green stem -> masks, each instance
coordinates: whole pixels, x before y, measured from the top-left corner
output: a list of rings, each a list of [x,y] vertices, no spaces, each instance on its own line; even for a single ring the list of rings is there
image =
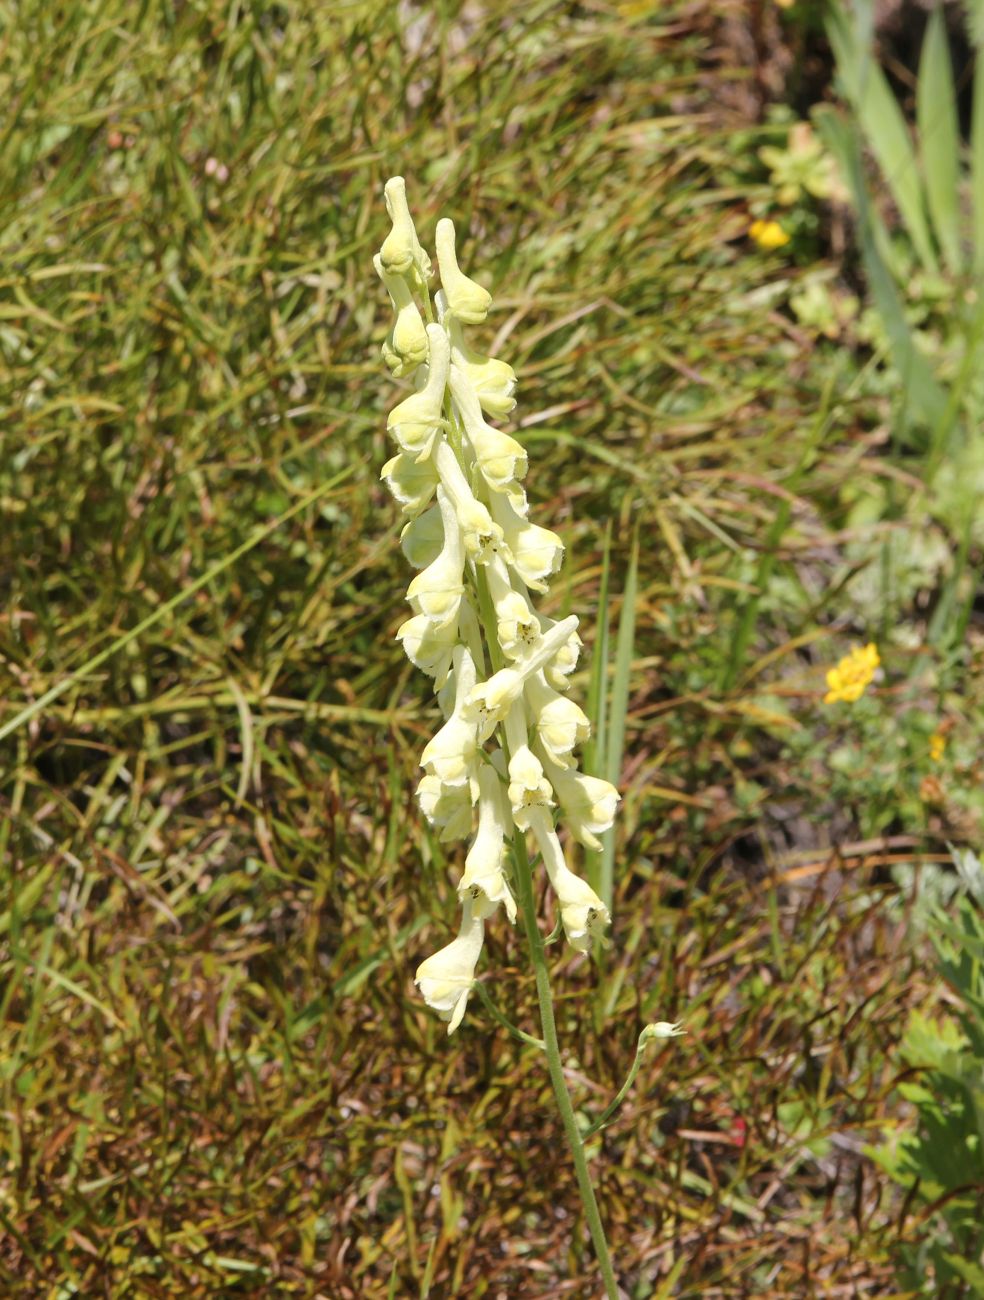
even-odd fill
[[[626,1080],[613,1100],[600,1117],[585,1130],[583,1137],[586,1140],[605,1127],[620,1107],[632,1086],[638,1073],[644,1051],[644,1045],[641,1035],[634,1060]]]
[[[574,1163],[581,1198],[604,1283],[607,1300],[618,1300],[618,1291],[608,1247],[582,1140],[565,1080],[556,1027],[545,950],[537,919],[532,873],[523,835],[519,833],[514,837],[513,844],[519,900],[535,975],[543,1037],[551,1082]]]

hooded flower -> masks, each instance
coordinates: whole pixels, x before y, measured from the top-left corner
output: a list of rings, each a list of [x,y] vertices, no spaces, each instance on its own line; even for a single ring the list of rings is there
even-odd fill
[[[505,657],[513,660],[533,650],[541,636],[540,622],[526,595],[522,594],[513,587],[508,568],[501,558],[496,555],[487,567],[487,577],[496,617],[499,643]]]
[[[426,774],[417,785],[416,796],[421,810],[429,823],[440,830],[440,841],[447,842],[466,838],[471,834],[473,823],[473,809],[472,790],[470,784],[446,785],[436,775]]]
[[[420,964],[414,979],[428,1005],[439,1013],[442,1019],[448,1022],[448,1034],[453,1033],[460,1024],[464,1014],[484,939],[484,921],[496,905],[489,903],[482,894],[476,898],[469,893],[464,900],[461,924],[457,938]]]
[[[555,763],[564,768],[573,766],[572,752],[576,746],[584,743],[590,736],[590,722],[586,715],[574,701],[552,689],[547,683],[542,672],[537,672],[528,681],[526,694],[531,706],[538,738],[548,757]]]
[[[463,571],[465,559],[464,547],[454,508],[443,489],[437,488],[438,504],[443,525],[444,535],[443,546],[437,557],[412,580],[408,589],[407,597],[416,613],[425,615],[436,628],[457,622],[459,607],[464,592]]]
[[[380,476],[386,483],[392,494],[407,513],[416,513],[423,509],[433,495],[439,479],[434,464],[430,460],[418,461],[416,457],[401,451],[384,465]]]
[[[527,721],[525,703],[520,699],[506,716],[504,728],[509,752],[507,795],[515,827],[524,832],[530,829],[530,814],[536,810],[546,810],[554,806],[553,789],[545,777],[542,763],[526,743]]]
[[[511,837],[511,827],[500,792],[501,778],[492,763],[482,763],[478,774],[479,790],[479,821],[477,833],[465,861],[465,870],[458,886],[458,893],[463,899],[467,893],[477,890],[491,903],[503,902],[510,921],[515,922],[516,906],[504,874],[506,840]]]
[[[465,702],[475,683],[476,676],[474,663],[468,650],[460,644],[454,648],[453,655],[455,690],[453,711],[445,724],[427,744],[419,761],[428,774],[436,776],[445,785],[458,785],[475,781],[478,748],[475,722],[466,709]]]
[[[528,465],[526,451],[516,440],[487,424],[482,414],[478,398],[461,369],[453,364],[450,369],[450,387],[479,468],[489,488],[496,492],[505,492],[513,501],[514,506],[519,502],[525,504],[525,494],[516,482],[526,474]]]
[[[416,614],[401,625],[396,635],[410,661],[424,672],[435,678],[437,688],[443,685],[450,669],[453,649],[458,642],[458,630],[452,622],[442,626],[436,625],[424,614]]]
[[[425,569],[437,559],[443,549],[445,540],[445,526],[440,507],[435,505],[424,511],[409,522],[401,532],[401,548],[409,564],[414,568],[420,570]]]
[[[539,625],[531,611],[527,599],[514,591],[509,591],[495,603],[498,635],[503,652],[507,658],[515,660],[533,651],[540,637]]]
[[[546,813],[540,810],[533,810],[529,815],[529,822],[539,849],[552,887],[558,899],[565,934],[570,945],[581,952],[590,950],[593,939],[601,937],[610,920],[609,910],[588,883],[568,868],[559,840]]]
[[[545,765],[548,774],[564,813],[565,820],[573,835],[587,848],[598,851],[603,847],[596,837],[608,830],[612,824],[620,796],[614,786],[606,780],[577,772],[572,769],[558,766],[548,759]]]
[[[578,662],[582,641],[575,629],[544,670],[546,679],[557,691],[565,691],[570,688],[568,679]],[[554,620],[538,614],[542,634],[546,634],[555,624]]]
[[[519,698],[528,679],[548,662],[578,625],[578,618],[572,615],[554,626],[546,636],[542,636],[529,652],[515,661],[512,666],[500,670],[487,680],[475,686],[469,698],[469,704],[475,710],[480,736],[486,740],[498,724],[503,721],[515,701]]]
[[[445,441],[437,447],[435,460],[443,485],[454,506],[467,554],[478,564],[487,564],[492,556],[504,549],[502,529],[493,521],[487,507],[477,499],[468,484],[452,449]]]
[[[536,810],[543,811],[553,806],[553,789],[544,776],[543,766],[527,745],[523,744],[514,749],[508,765],[509,778],[508,793],[514,823],[521,831],[530,829],[532,815]]]

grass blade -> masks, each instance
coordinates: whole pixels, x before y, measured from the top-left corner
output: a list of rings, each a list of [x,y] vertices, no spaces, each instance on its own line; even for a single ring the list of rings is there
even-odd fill
[[[984,65],[981,58],[982,45],[978,49],[974,80],[971,125],[971,183],[974,238],[974,270],[979,275],[984,272]]]
[[[346,468],[297,502],[272,522],[256,528],[243,543],[209,567],[203,574],[160,605],[148,616],[51,688],[0,726],[0,740],[5,738],[39,714],[74,685],[83,680],[114,655],[134,641],[239,559],[274,533],[286,522],[344,482],[359,467],[354,465]]]
[[[627,713],[634,647],[639,544],[638,529],[634,533],[621,610],[616,643],[615,670],[611,690],[606,751],[606,778],[618,786],[621,771],[624,747],[625,723]],[[610,909],[613,896],[613,874],[615,847],[615,831],[613,826],[603,837],[599,895]]]
[[[600,775],[604,772],[607,737],[607,689],[610,628],[609,591],[610,575],[611,525],[609,520],[603,544],[602,567],[598,601],[598,629],[595,650],[592,662],[586,710],[592,726],[591,738],[584,748],[584,770],[591,774]]]

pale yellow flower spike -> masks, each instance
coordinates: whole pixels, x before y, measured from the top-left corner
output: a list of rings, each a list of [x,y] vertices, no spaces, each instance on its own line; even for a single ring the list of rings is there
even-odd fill
[[[881,662],[877,648],[873,642],[864,647],[856,647],[846,656],[841,659],[835,667],[828,670],[826,676],[828,691],[824,698],[824,703],[845,702],[852,703],[860,699],[875,676]]]
[[[435,228],[440,289],[431,305],[426,282],[432,266],[417,237],[402,177],[386,183],[384,198],[393,226],[374,262],[397,317],[382,349],[387,366],[414,386],[390,412],[386,425],[398,449],[381,474],[408,518],[401,537],[404,554],[418,571],[406,593],[413,612],[396,633],[411,661],[433,679],[445,721],[423,750],[417,796],[421,811],[443,840],[471,840],[458,890],[464,908],[458,936],[418,967],[415,980],[425,1000],[455,1031],[464,1015],[483,944],[485,922],[502,906],[510,922],[518,915],[510,879],[510,848],[529,832],[537,842],[567,940],[579,952],[603,942],[610,912],[600,897],[568,865],[553,821],[557,812],[575,840],[595,850],[614,817],[620,795],[609,782],[578,772],[576,751],[590,736],[589,718],[566,694],[580,644],[575,616],[555,621],[537,612],[530,593],[543,592],[563,561],[564,546],[555,532],[531,522],[523,482],[528,466],[527,451],[517,440],[487,421],[508,416],[515,404],[516,375],[507,363],[470,348],[464,328],[484,321],[493,302],[490,293],[458,267],[453,223],[444,217]]]

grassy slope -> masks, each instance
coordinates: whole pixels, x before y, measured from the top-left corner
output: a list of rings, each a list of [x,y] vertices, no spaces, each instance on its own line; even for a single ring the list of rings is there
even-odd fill
[[[591,1258],[570,1243],[576,1210],[539,1060],[473,1014],[452,1044],[412,992],[411,970],[450,931],[454,888],[411,803],[414,766],[434,711],[394,642],[406,579],[394,508],[377,483],[392,387],[376,359],[386,313],[369,261],[384,232],[381,181],[404,171],[425,238],[442,212],[468,230],[463,256],[497,292],[500,350],[520,370],[536,517],[565,533],[571,561],[550,605],[584,614],[588,644],[605,520],[615,519],[617,575],[637,517],[643,541],[615,932],[605,978],[623,977],[616,1016],[591,1016],[593,974],[557,950],[561,1032],[580,1068],[584,1104],[602,1104],[619,1083],[644,1020],[686,1014],[692,1035],[650,1066],[604,1148],[601,1195],[625,1283],[646,1297],[677,1260],[675,1294],[825,1294],[880,1285],[879,1188],[854,1159],[859,1135],[881,1115],[910,969],[867,873],[785,875],[761,809],[815,799],[783,765],[776,726],[741,681],[755,657],[816,637],[827,603],[770,616],[733,658],[731,650],[763,554],[824,579],[840,558],[823,520],[838,484],[879,470],[811,364],[808,342],[753,296],[776,270],[741,241],[747,192],[698,55],[707,46],[707,12],[637,20],[629,42],[614,11],[567,19],[556,5],[486,6],[486,17],[398,26],[396,5],[170,5],[76,0],[59,20],[43,3],[24,4],[4,37],[0,302],[3,722],[74,670],[84,679],[2,743],[0,906],[0,1279],[5,1295],[46,1296],[417,1295],[433,1275],[435,1295],[588,1294]],[[533,996],[515,937],[494,926],[483,965],[498,1002],[530,1026]],[[784,708],[811,712],[820,680],[802,661]],[[233,561],[243,543],[343,471],[349,475]],[[85,664],[158,610],[156,622],[89,675]],[[187,600],[162,608],[214,564],[220,571]],[[789,491],[789,528],[769,528]]]

